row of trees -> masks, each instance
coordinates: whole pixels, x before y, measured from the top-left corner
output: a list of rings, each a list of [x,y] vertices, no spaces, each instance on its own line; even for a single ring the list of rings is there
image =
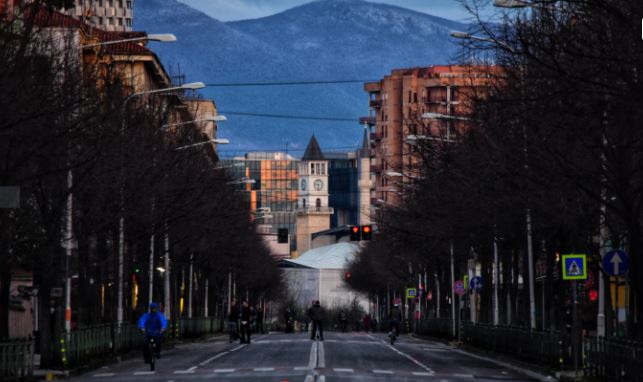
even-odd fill
[[[630,256],[627,329],[631,336],[643,337],[643,250],[642,246],[643,148],[643,85],[640,78],[643,67],[643,43],[640,37],[641,3],[624,0],[565,0],[553,2],[520,2],[524,9],[501,12],[498,22],[489,23],[478,18],[478,28],[463,41],[463,53],[470,59],[492,59],[499,69],[489,70],[493,79],[487,88],[469,94],[471,111],[467,132],[460,133],[455,143],[426,141],[415,146],[419,166],[409,176],[401,206],[386,209],[378,216],[379,236],[362,251],[350,268],[352,286],[368,293],[384,293],[383,279],[393,289],[417,285],[418,274],[428,273],[444,290],[451,291],[450,252],[454,249],[456,278],[475,266],[486,281],[480,303],[480,320],[493,322],[492,283],[494,264],[498,264],[500,323],[530,325],[530,313],[528,231],[531,225],[533,258],[541,267],[543,281],[535,284],[539,297],[536,311],[540,329],[564,329],[563,310],[570,301],[570,284],[560,280],[560,253],[587,253],[597,278],[604,279],[608,335],[613,332],[608,277],[599,265],[605,250],[623,248]],[[596,328],[596,310],[592,311],[585,327]],[[478,1],[463,2],[477,17]]]
[[[182,149],[177,148],[207,139],[196,124],[162,128],[169,121],[190,121],[195,119],[184,105],[194,94],[173,93],[127,98],[132,91],[115,67],[104,70],[79,62],[80,52],[73,28],[57,33],[42,27],[36,12],[27,10],[18,21],[0,24],[0,126],[0,185],[20,186],[20,209],[0,209],[0,339],[9,335],[10,280],[13,272],[20,269],[32,272],[38,290],[39,334],[44,366],[50,361],[52,337],[62,329],[64,321],[63,299],[51,296],[52,288],[64,286],[66,276],[73,276],[72,298],[73,322],[78,325],[114,322],[117,318],[120,234],[124,235],[123,278],[124,322],[132,321],[147,308],[150,280],[154,300],[163,302],[166,294],[158,268],[171,273],[170,284],[172,319],[189,313],[178,309],[180,299],[192,298],[194,315],[224,313],[222,307],[226,297],[229,274],[235,275],[236,291],[255,299],[268,298],[281,284],[279,273],[263,241],[250,220],[247,206],[218,163],[212,144]],[[71,216],[72,237],[66,229]],[[165,269],[165,257],[170,258],[170,269]],[[40,9],[41,0],[28,6]],[[68,258],[67,246],[74,248]]]

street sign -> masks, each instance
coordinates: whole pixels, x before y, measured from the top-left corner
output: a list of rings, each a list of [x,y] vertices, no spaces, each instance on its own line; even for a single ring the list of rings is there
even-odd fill
[[[585,280],[587,277],[587,262],[585,254],[567,254],[562,256],[562,272],[564,280]]]
[[[50,293],[50,297],[55,298],[61,298],[63,295],[63,288],[61,287],[52,287]]]
[[[465,294],[465,285],[464,281],[460,280],[458,280],[454,282],[454,293],[458,295],[459,296],[461,296]]]
[[[623,275],[627,273],[629,269],[629,257],[625,251],[619,250],[612,250],[607,253],[604,257],[602,263],[603,267],[607,273],[611,276],[619,276]]]
[[[417,296],[417,289],[415,288],[407,288],[406,291],[406,298],[409,299],[416,298]]]
[[[482,289],[483,285],[482,277],[478,276],[475,276],[471,278],[470,284],[470,288],[475,291],[478,292]]]

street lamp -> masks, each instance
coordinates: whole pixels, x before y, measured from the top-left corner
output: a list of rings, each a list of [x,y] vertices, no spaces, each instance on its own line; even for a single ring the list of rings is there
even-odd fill
[[[495,0],[493,4],[493,6],[501,8],[525,8],[530,7],[534,5],[521,0]]]
[[[525,215],[527,238],[528,265],[529,281],[530,326],[532,330],[536,330],[535,301],[534,266],[533,257],[532,221],[530,208],[526,206]],[[517,50],[502,41],[484,37],[476,36],[464,32],[452,31],[451,36],[455,38],[472,40],[484,42],[494,43],[509,51],[512,54],[517,54]],[[527,142],[527,132],[526,125],[522,124],[523,136],[524,167],[526,171],[529,168],[527,158],[528,153]],[[524,69],[522,65],[520,67],[520,78],[521,82],[523,107],[525,98],[524,91]],[[508,0],[500,1],[500,4],[516,4],[516,1]],[[498,277],[498,264],[494,264],[496,277]],[[519,0],[517,1],[528,5],[530,4]],[[497,288],[498,282],[496,282],[495,288]],[[496,302],[496,308],[499,306]]]
[[[208,117],[201,119],[197,119],[190,121],[175,123],[169,124],[165,124],[161,126],[162,129],[166,129],[170,127],[179,126],[190,124],[193,124],[203,122],[218,122],[227,121],[227,117],[223,115],[218,115],[214,116]]]
[[[117,311],[117,324],[119,328],[123,321],[123,303],[124,281],[124,182],[125,170],[124,163],[121,164],[120,211],[119,227],[118,250],[118,272]],[[193,82],[171,87],[147,90],[130,94],[124,101],[121,107],[121,114],[123,117],[120,134],[124,140],[127,123],[127,118],[125,117],[127,105],[133,98],[145,95],[170,92],[178,90],[196,90],[205,87],[204,82]],[[166,310],[169,312],[169,297],[170,293],[169,266],[169,254],[166,250],[165,261],[165,269],[166,269],[164,282]],[[166,231],[165,241],[168,248],[167,242],[169,238]],[[160,37],[159,41],[163,38],[169,41],[169,37]],[[150,245],[153,246],[153,240],[150,240]],[[153,248],[151,248],[151,254],[153,254]],[[123,156],[121,156],[121,161],[123,160]],[[155,35],[147,35],[149,37]]]
[[[141,37],[126,39],[107,41],[83,45],[80,46],[81,49],[86,48],[98,46],[110,45],[129,42],[147,41],[168,42],[172,42],[177,41],[176,35],[170,34],[148,34],[147,36]]]
[[[228,144],[230,143],[228,139],[212,139],[205,141],[187,145],[176,148],[175,150],[183,150],[189,148],[191,148],[208,144]]]

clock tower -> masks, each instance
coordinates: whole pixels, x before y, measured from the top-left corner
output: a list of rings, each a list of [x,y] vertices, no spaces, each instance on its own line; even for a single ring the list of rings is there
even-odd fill
[[[324,157],[315,136],[313,135],[300,162],[298,176],[299,181],[296,224],[297,252],[299,256],[311,248],[312,234],[318,232],[330,229],[330,215],[333,214],[333,208],[328,206],[328,186],[329,162]]]

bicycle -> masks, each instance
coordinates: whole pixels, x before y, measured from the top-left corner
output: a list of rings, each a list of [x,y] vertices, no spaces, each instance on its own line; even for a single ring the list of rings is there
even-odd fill
[[[150,336],[147,341],[145,360],[146,362],[150,364],[150,370],[153,371],[155,370],[156,350],[157,345],[156,341],[154,337]]]

